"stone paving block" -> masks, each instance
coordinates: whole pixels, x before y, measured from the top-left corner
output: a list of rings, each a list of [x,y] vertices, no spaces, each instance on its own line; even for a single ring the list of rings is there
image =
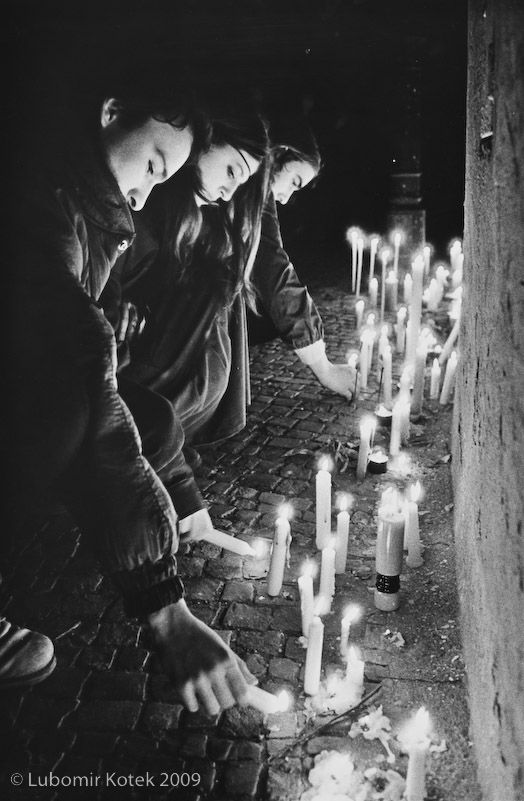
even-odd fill
[[[177,704],[179,700],[175,689],[172,683],[165,673],[158,673],[156,674],[150,674],[147,686],[147,697],[154,701],[160,701],[169,704]]]
[[[106,756],[112,754],[115,750],[119,739],[117,734],[112,732],[94,732],[84,731],[79,733],[73,746],[72,751],[73,755],[76,752],[80,754],[99,756]]]
[[[231,555],[224,555],[216,560],[211,560],[206,564],[205,571],[207,575],[212,576],[218,579],[228,580],[242,577],[243,571],[243,562],[242,557]]]
[[[249,603],[253,600],[255,592],[255,588],[254,584],[246,580],[241,581],[229,581],[227,582],[221,597],[221,601],[236,601],[245,603]]]
[[[209,715],[201,710],[194,713],[184,709],[182,724],[184,728],[192,730],[210,730],[216,727],[220,719],[220,715]]]
[[[219,728],[220,736],[235,739],[239,738],[244,739],[253,739],[259,736],[263,719],[262,713],[250,707],[234,707],[224,712]]]
[[[115,670],[126,671],[140,671],[144,668],[148,661],[151,653],[144,647],[124,646],[118,650],[114,662],[114,666]]]
[[[75,697],[61,698],[55,698],[28,694],[25,695],[16,719],[16,724],[18,728],[36,731],[55,731],[64,717],[75,710],[78,703]]]
[[[249,654],[245,660],[247,666],[251,673],[259,679],[263,678],[267,674],[268,666],[265,658],[259,654]]]
[[[226,766],[224,783],[226,792],[233,797],[240,796],[246,796],[254,798],[256,794],[262,770],[262,766],[258,761],[246,761],[232,762]]]
[[[126,700],[133,700],[142,701],[145,697],[145,687],[147,678],[147,674],[136,672],[115,671],[94,672],[85,688],[85,697],[91,699]]]
[[[286,632],[297,632],[301,633],[301,617],[300,610],[294,606],[292,607],[276,607],[273,611],[273,619],[272,624],[274,628]]]
[[[38,695],[64,699],[70,697],[77,698],[80,694],[89,674],[87,669],[69,668],[63,668],[57,667],[48,679],[35,687],[33,692]]]
[[[268,775],[267,788],[267,801],[298,801],[305,790],[307,785],[304,779],[293,772],[289,772],[270,766]]]
[[[183,578],[190,577],[201,576],[205,562],[205,558],[194,556],[189,557],[183,556],[185,557],[177,557],[177,573]]]
[[[239,647],[248,652],[256,652],[268,656],[280,654],[284,648],[285,638],[283,632],[275,631],[268,631],[262,634],[254,631],[240,631],[237,640]]]
[[[208,738],[208,746],[207,750],[209,758],[215,762],[219,762],[228,760],[231,753],[236,744],[235,741],[229,739],[216,737],[213,736]]]
[[[138,701],[107,701],[95,700],[81,704],[77,714],[78,728],[82,730],[101,731],[127,731],[135,727],[142,710],[142,704]]]
[[[162,738],[164,732],[178,728],[180,719],[183,709],[182,705],[157,701],[153,701],[145,703],[140,722],[140,729],[156,739]]]
[[[208,760],[204,760],[191,758],[185,762],[185,769],[190,775],[194,775],[198,774],[199,778],[198,784],[195,789],[202,793],[207,793],[212,790],[216,775],[216,765]]]
[[[300,667],[291,659],[279,657],[274,657],[270,660],[269,667],[269,674],[274,679],[281,679],[290,682],[296,681],[299,673]]]
[[[208,737],[206,734],[193,732],[184,733],[180,743],[180,753],[185,757],[206,757]]]
[[[224,625],[230,628],[249,629],[259,631],[263,631],[267,630],[270,624],[272,615],[272,610],[268,609],[257,609],[245,604],[233,602],[227,611],[224,620]]]
[[[277,739],[293,737],[296,737],[303,726],[305,722],[305,716],[301,713],[291,711],[287,712],[274,714],[267,716],[267,724],[269,731],[268,737]]]

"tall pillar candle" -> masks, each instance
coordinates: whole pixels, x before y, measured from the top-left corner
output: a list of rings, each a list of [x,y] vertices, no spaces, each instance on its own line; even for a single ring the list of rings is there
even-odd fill
[[[456,351],[453,351],[450,356],[446,365],[446,369],[439,402],[442,406],[449,402],[454,386],[457,363],[457,355]]]
[[[355,293],[356,285],[357,261],[357,250],[358,228],[350,228],[347,233],[347,237],[351,244],[351,285],[352,293]]]
[[[385,310],[391,312],[396,312],[398,299],[398,278],[395,272],[391,269],[386,280],[385,293]]]
[[[342,495],[339,501],[339,511],[337,515],[336,545],[335,568],[335,574],[345,574],[347,557],[349,533],[349,527],[350,519],[348,509],[348,496]]]
[[[328,540],[331,534],[331,474],[327,468],[328,464],[327,460],[323,459],[320,464],[320,468],[316,475],[316,545],[317,549],[322,549]]]
[[[385,304],[385,292],[386,270],[387,264],[391,255],[391,251],[387,248],[383,248],[380,253],[381,267],[381,301],[380,320],[382,324],[384,318]]]
[[[267,581],[267,594],[273,597],[278,596],[281,591],[286,563],[288,556],[291,537],[290,527],[287,509],[281,509],[280,513],[276,520],[273,544]]]
[[[392,355],[391,348],[389,345],[384,348],[382,359],[383,357],[383,371],[382,382],[383,404],[387,409],[392,409]]]
[[[381,506],[378,511],[378,528],[376,550],[376,583],[374,597],[375,606],[382,611],[392,611],[397,609],[400,603],[400,575],[402,568],[405,518],[396,501]]]
[[[331,610],[331,605],[333,597],[335,593],[335,558],[336,554],[334,545],[334,541],[329,541],[322,550],[321,567],[319,590],[319,594],[322,599],[323,607],[327,613]]]
[[[418,415],[422,412],[423,402],[425,377],[425,373],[427,354],[427,345],[425,341],[421,339],[416,349],[413,385],[413,391],[411,399],[411,414]]]
[[[412,288],[412,283],[413,283],[411,275],[407,273],[404,278],[403,287],[403,297],[404,303],[409,304],[411,300]]]
[[[370,417],[364,417],[360,423],[360,441],[357,466],[356,475],[358,480],[360,481],[364,479],[366,473],[369,454],[371,446],[371,440],[375,427],[375,419]]]
[[[464,254],[460,252],[457,262],[456,266],[453,271],[452,276],[452,288],[454,289],[458,287],[462,284],[463,276],[463,268]]]
[[[304,692],[308,695],[315,696],[319,691],[322,657],[324,630],[324,626],[319,616],[314,616],[309,629],[305,666],[304,685]]]
[[[414,260],[412,264],[412,275],[413,281],[411,302],[409,308],[409,318],[412,329],[412,334],[409,345],[409,351],[406,353],[407,361],[413,363],[415,358],[415,352],[418,340],[421,318],[424,268],[424,263],[422,257],[418,256]]]
[[[356,293],[358,297],[360,294],[362,273],[363,259],[364,238],[360,235],[357,240],[357,276]]]
[[[455,321],[455,322],[449,335],[442,349],[441,353],[439,357],[439,361],[440,365],[443,365],[449,357],[458,338],[460,326],[460,318]]]
[[[359,330],[362,325],[365,306],[364,300],[358,300],[355,305],[356,319],[356,329]]]
[[[394,258],[393,269],[396,277],[398,275],[399,257],[399,250],[402,239],[402,233],[398,231],[394,233],[393,241],[394,243]]]
[[[425,278],[429,275],[430,268],[431,248],[430,246],[426,245],[423,249],[424,271]]]
[[[421,492],[420,482],[418,482],[409,489],[404,508],[405,520],[405,548],[409,552],[405,562],[409,567],[416,568],[421,566],[424,562],[422,557],[419,528],[419,515],[418,502]]]
[[[430,389],[430,400],[438,400],[439,396],[440,388],[440,382],[441,370],[439,362],[437,358],[434,358],[431,370]]]
[[[378,292],[378,280],[375,276],[369,280],[369,295],[370,305],[375,308],[377,306]]]
[[[306,565],[303,572],[298,579],[298,585],[300,597],[302,633],[304,637],[308,637],[309,627],[313,619],[314,613],[313,575],[311,565]]]
[[[396,349],[398,353],[404,353],[406,338],[406,322],[407,310],[405,306],[401,306],[397,312],[397,322],[395,327],[396,335]]]
[[[374,270],[376,254],[377,254],[378,245],[380,238],[376,235],[372,235],[370,238],[370,253],[369,276],[369,282],[373,281],[374,275]]]

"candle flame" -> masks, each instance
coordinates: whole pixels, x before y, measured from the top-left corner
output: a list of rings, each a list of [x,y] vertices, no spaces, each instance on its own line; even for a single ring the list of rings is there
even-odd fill
[[[460,239],[453,239],[449,246],[449,250],[450,254],[453,253],[453,255],[458,254],[462,252],[462,243]]]
[[[390,248],[388,247],[383,247],[380,251],[379,258],[380,256],[381,262],[385,265],[390,260],[392,256],[392,252]]]
[[[293,515],[293,506],[289,503],[284,503],[279,506],[277,513],[279,518],[282,518],[289,521]]]
[[[357,365],[359,360],[359,354],[356,352],[351,352],[353,353],[348,353],[346,357],[348,365],[351,367],[356,368]]]
[[[317,567],[315,563],[308,559],[303,566],[301,576],[310,576],[314,578],[317,572]]]
[[[343,616],[343,622],[346,623],[351,624],[357,621],[361,616],[362,612],[361,607],[356,604],[350,604],[345,608]]]
[[[425,245],[423,248],[423,253],[426,258],[429,258],[431,255],[432,251],[432,247],[429,245]]]
[[[420,707],[412,719],[406,723],[399,733],[398,738],[404,747],[408,749],[415,747],[425,747],[429,746],[432,727],[429,713],[425,707]]]
[[[388,282],[394,282],[396,279],[396,275],[394,270],[390,270],[388,274],[387,281]]]
[[[338,505],[339,511],[347,511],[353,505],[354,499],[351,494],[343,493],[339,493],[338,498]]]
[[[360,300],[356,302],[355,307],[357,314],[364,311],[365,304],[364,300]]]
[[[331,471],[333,464],[331,458],[327,455],[321,455],[318,461],[318,470]]]
[[[402,242],[404,238],[404,234],[402,230],[398,229],[392,232],[392,240],[395,246],[395,247],[399,247]]]
[[[422,487],[420,481],[419,480],[409,488],[409,497],[412,502],[418,503],[422,495]]]
[[[376,250],[378,248],[378,244],[380,240],[380,236],[375,234],[371,234],[370,237],[370,244],[372,248]]]
[[[361,229],[355,226],[351,226],[353,227],[348,228],[346,233],[346,237],[347,241],[353,243],[353,241],[356,243],[358,237],[361,233]]]
[[[407,315],[407,308],[404,306],[402,306],[398,309],[397,314],[397,319],[399,322],[404,321]]]
[[[290,694],[285,690],[281,690],[276,696],[279,706],[279,712],[286,712],[291,708],[292,704],[292,698]]]

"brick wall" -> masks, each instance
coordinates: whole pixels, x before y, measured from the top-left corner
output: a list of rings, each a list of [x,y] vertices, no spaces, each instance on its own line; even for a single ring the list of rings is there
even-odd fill
[[[522,801],[524,795],[524,427],[524,4],[521,0],[470,0],[465,221],[465,287],[461,336],[461,355],[455,406],[454,445],[455,520],[464,645],[469,681],[472,734],[478,759],[480,783],[487,801]]]

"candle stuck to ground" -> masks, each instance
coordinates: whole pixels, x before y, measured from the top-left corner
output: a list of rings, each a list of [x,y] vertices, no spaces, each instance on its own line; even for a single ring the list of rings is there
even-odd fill
[[[396,338],[396,349],[398,353],[403,353],[405,349],[406,333],[406,323],[407,309],[405,306],[401,306],[397,312],[397,322],[395,326]]]
[[[413,280],[411,301],[409,308],[409,318],[411,330],[411,334],[408,345],[406,355],[408,362],[413,363],[415,358],[415,352],[418,340],[421,319],[423,286],[424,264],[422,256],[417,256],[412,263],[412,276]]]
[[[378,292],[378,280],[375,276],[369,280],[369,296],[370,304],[373,308],[377,306]]]
[[[313,574],[314,570],[312,563],[307,562],[301,575],[298,579],[298,585],[300,597],[302,633],[304,637],[308,638],[309,627],[312,621],[314,614]]]
[[[382,474],[387,472],[388,464],[388,456],[382,449],[378,449],[370,454],[368,464],[368,471],[373,474]]]
[[[365,306],[364,300],[360,299],[355,303],[356,323],[356,329],[359,330],[362,325]]]
[[[345,494],[341,494],[338,501],[339,509],[337,516],[337,522],[335,566],[335,574],[341,574],[345,573],[347,557],[350,519],[348,509],[352,497]]]
[[[348,649],[348,642],[352,623],[353,623],[360,619],[362,612],[361,608],[356,604],[351,604],[345,608],[341,622],[340,653],[342,656],[346,656]]]
[[[413,283],[411,275],[407,273],[404,278],[403,287],[403,297],[404,303],[409,304],[411,299],[412,289],[412,285]]]
[[[431,722],[429,714],[425,708],[421,707],[410,722],[399,733],[398,738],[408,755],[408,765],[406,781],[405,797],[407,801],[423,801],[426,797],[426,758],[431,740]]]
[[[398,277],[393,269],[389,273],[385,283],[385,310],[391,312],[396,312],[397,308],[398,292]]]
[[[215,529],[203,536],[203,540],[220,547],[243,556],[257,556],[257,551],[248,543],[242,540],[236,538],[224,532]]]
[[[276,695],[268,692],[255,685],[248,685],[247,693],[243,702],[243,705],[251,706],[265,714],[274,714],[288,711],[292,705],[292,700],[290,694],[284,689]]]
[[[330,537],[331,531],[331,474],[329,471],[329,460],[325,457],[320,460],[319,469],[316,475],[316,545],[317,549],[321,550]]]
[[[362,389],[366,389],[367,387],[369,371],[371,366],[370,353],[372,353],[372,349],[374,340],[374,331],[370,328],[366,327],[362,332],[360,339],[361,343],[360,360],[359,364],[360,374],[360,385]]]
[[[329,541],[322,550],[320,579],[319,592],[321,606],[324,613],[330,613],[332,600],[335,593],[335,559],[336,555],[335,544],[335,538],[331,537]]]
[[[384,319],[385,299],[385,289],[386,273],[386,269],[388,262],[391,257],[391,250],[388,248],[382,248],[380,252],[381,268],[382,266],[381,275],[381,306],[380,317],[381,323]]]
[[[378,512],[378,527],[376,549],[376,583],[374,597],[375,606],[382,611],[393,611],[397,609],[400,603],[400,575],[402,567],[404,536],[405,517],[400,504],[399,493],[391,488],[382,492],[381,503]]]
[[[438,400],[439,396],[440,388],[440,384],[441,370],[439,362],[437,358],[434,358],[431,370],[430,389],[430,400]]]
[[[442,406],[448,403],[454,387],[456,368],[458,359],[456,351],[453,351],[450,356],[446,365],[446,369],[439,402]]]
[[[348,229],[346,236],[347,240],[351,245],[351,287],[352,293],[355,293],[356,285],[357,261],[357,242],[360,232],[357,227],[352,227]]]
[[[374,434],[376,425],[374,417],[369,416],[363,418],[360,423],[360,441],[356,474],[358,480],[360,481],[364,479],[366,472],[369,453],[371,446],[371,441]]]
[[[415,363],[413,383],[413,391],[411,401],[411,414],[418,415],[422,412],[424,394],[425,374],[427,355],[427,342],[421,337],[417,346],[415,354]]]
[[[429,275],[430,266],[431,252],[431,246],[425,245],[423,249],[424,269],[424,273],[426,277]]]
[[[319,691],[322,660],[323,641],[324,633],[324,626],[319,616],[315,614],[309,628],[308,642],[305,665],[304,686],[304,692],[308,695],[316,695]]]
[[[291,534],[289,520],[291,513],[291,507],[287,504],[283,504],[279,510],[279,514],[276,520],[273,544],[267,581],[267,594],[272,597],[278,596],[281,590],[283,581],[285,566],[289,559],[289,550],[291,542]]]
[[[392,408],[392,355],[391,348],[388,344],[384,349],[382,356],[383,371],[382,380],[382,391],[383,403],[386,408]]]
[[[369,282],[373,281],[374,275],[374,270],[375,260],[380,239],[379,235],[371,235],[370,240],[370,253],[369,276]],[[375,304],[376,306],[376,299]]]
[[[406,563],[409,567],[416,568],[421,566],[424,562],[421,552],[421,546],[419,530],[419,517],[418,502],[420,499],[422,490],[420,482],[417,482],[409,488],[407,498],[405,502],[405,524],[404,549],[408,551],[408,555],[406,559]]]
[[[361,659],[360,651],[354,646],[350,646],[347,651],[346,680],[350,685],[354,692],[354,697],[360,700],[363,691],[364,679],[364,671],[365,665],[364,660]]]

